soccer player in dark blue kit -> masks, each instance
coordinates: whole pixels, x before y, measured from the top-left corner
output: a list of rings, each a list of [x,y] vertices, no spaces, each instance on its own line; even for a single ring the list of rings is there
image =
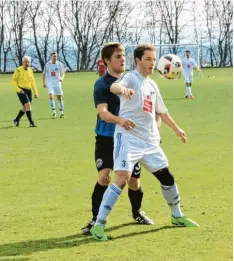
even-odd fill
[[[119,98],[110,92],[110,88],[111,84],[121,77],[125,69],[125,53],[124,46],[119,43],[113,42],[111,43],[107,43],[103,48],[101,52],[102,58],[107,69],[106,74],[97,80],[94,87],[94,102],[98,112],[95,133],[96,131],[95,155],[96,167],[98,171],[98,180],[94,188],[92,195],[92,210],[93,218],[82,230],[83,234],[89,235],[91,229],[95,222],[103,196],[110,182],[112,170],[113,170],[113,154],[114,142],[113,137],[116,124],[120,124],[124,128],[129,130],[134,127],[134,123],[128,119],[118,117],[119,107]],[[140,181],[141,166],[138,162],[134,168],[131,179],[128,184],[129,188],[128,193],[132,208],[132,215],[134,220],[141,224],[151,225],[155,223],[141,211],[141,205],[143,196],[143,192],[141,188]]]

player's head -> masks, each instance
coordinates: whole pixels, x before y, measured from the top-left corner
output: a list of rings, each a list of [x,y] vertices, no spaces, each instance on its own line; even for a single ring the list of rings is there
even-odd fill
[[[189,58],[191,54],[190,51],[191,50],[186,50],[185,54],[187,58]]]
[[[25,69],[27,69],[31,64],[31,57],[27,56],[24,56],[22,60],[22,64]]]
[[[145,76],[152,74],[156,63],[156,50],[154,46],[150,44],[141,44],[137,46],[134,51],[134,59],[136,63],[138,71]]]
[[[125,71],[125,50],[123,45],[117,42],[110,42],[106,44],[105,44],[101,51],[101,57],[103,61],[105,66],[107,67],[110,72],[112,71],[116,73],[121,73]]]
[[[57,63],[56,62],[58,58],[58,56],[57,52],[53,52],[51,55],[51,59],[53,63]]]

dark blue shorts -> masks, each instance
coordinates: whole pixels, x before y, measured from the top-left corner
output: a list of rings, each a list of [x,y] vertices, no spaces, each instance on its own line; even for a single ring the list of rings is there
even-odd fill
[[[18,93],[17,91],[17,94],[21,103],[23,104],[21,105],[24,105],[29,102],[31,103],[32,99],[32,93],[30,89],[21,88],[20,86],[20,90],[21,89],[25,92],[23,93]]]

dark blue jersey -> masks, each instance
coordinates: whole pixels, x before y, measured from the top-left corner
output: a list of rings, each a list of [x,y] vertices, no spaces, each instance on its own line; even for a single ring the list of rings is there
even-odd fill
[[[108,106],[108,111],[114,115],[118,116],[120,103],[119,98],[119,97],[109,91],[112,84],[113,83],[118,79],[112,76],[107,72],[104,76],[100,77],[95,83],[94,88],[94,100],[96,108],[98,106],[97,105],[106,103]],[[95,130],[96,134],[103,136],[113,136],[115,128],[115,124],[111,123],[104,122],[104,121],[100,119],[99,115],[97,115],[97,119],[96,126]]]

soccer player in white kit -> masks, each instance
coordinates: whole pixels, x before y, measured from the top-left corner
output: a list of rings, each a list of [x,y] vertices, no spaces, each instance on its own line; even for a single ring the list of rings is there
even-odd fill
[[[52,109],[52,116],[54,120],[56,117],[56,110],[55,106],[54,95],[56,95],[58,100],[59,107],[60,113],[60,118],[64,118],[64,104],[62,96],[63,96],[63,92],[62,87],[61,85],[63,81],[65,76],[65,72],[64,65],[60,62],[58,60],[58,54],[55,52],[52,53],[51,61],[50,61],[45,65],[43,73],[43,88],[47,88],[49,96],[51,109]]]
[[[173,119],[169,115],[159,91],[159,87],[148,76],[153,73],[156,61],[156,55],[155,48],[151,45],[147,44],[137,45],[134,51],[134,57],[137,67],[135,71],[128,73],[117,82],[112,84],[111,91],[120,96],[120,107],[119,116],[131,120],[127,130],[119,125],[116,125],[114,140],[114,151],[113,155],[114,159],[115,181],[106,191],[103,198],[95,225],[91,230],[92,235],[96,240],[103,241],[108,240],[104,233],[104,229],[107,217],[122,192],[130,177],[134,165],[138,160],[144,165],[146,169],[154,175],[159,181],[161,185],[163,195],[171,209],[171,223],[178,226],[193,227],[198,227],[198,224],[184,215],[180,208],[180,197],[178,188],[173,176],[168,167],[168,161],[166,156],[160,146],[160,137],[156,121],[156,113],[161,117],[162,121],[172,129],[178,137],[180,137],[182,142],[186,144],[186,136],[183,130],[177,126]]]
[[[193,58],[191,58],[191,55],[189,50],[186,50],[185,58],[182,60],[183,68],[183,74],[186,86],[186,98],[190,99],[194,99],[194,95],[193,97],[192,92],[191,88],[193,80],[193,69],[195,66],[198,72],[200,71],[198,66]]]

